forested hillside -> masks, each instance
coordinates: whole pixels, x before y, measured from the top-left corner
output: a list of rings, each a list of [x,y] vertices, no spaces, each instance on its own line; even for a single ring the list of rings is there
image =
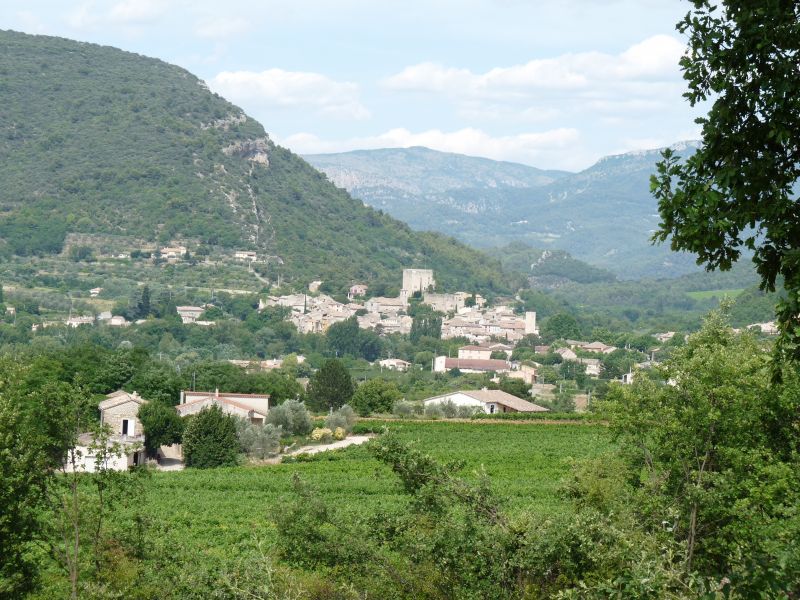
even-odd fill
[[[67,234],[82,234],[85,242],[93,235],[112,236],[121,252],[152,244],[184,243],[193,253],[202,246],[254,250],[267,261],[255,267],[270,280],[307,282],[318,278],[343,286],[354,280],[395,282],[403,266],[433,267],[442,286],[492,291],[511,288],[499,273],[498,263],[440,234],[414,233],[406,225],[353,199],[297,156],[273,143],[260,124],[208,89],[202,81],[181,68],[157,60],[111,48],[50,37],[0,31],[0,90],[4,103],[0,116],[0,234],[2,255],[32,256],[62,253]]]

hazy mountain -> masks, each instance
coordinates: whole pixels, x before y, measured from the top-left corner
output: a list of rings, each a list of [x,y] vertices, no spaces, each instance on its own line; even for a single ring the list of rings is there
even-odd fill
[[[642,151],[606,157],[580,173],[538,170],[531,167],[437,152],[422,147],[306,156],[307,160],[367,204],[383,209],[418,229],[437,229],[478,247],[502,246],[511,242],[523,242],[533,247],[565,250],[577,258],[612,271],[622,278],[675,276],[696,270],[693,257],[672,253],[667,246],[651,246],[649,239],[659,220],[655,201],[649,192],[649,180],[661,150]],[[675,145],[679,154],[691,153],[696,147],[694,141]]]
[[[239,108],[210,92],[202,81],[180,67],[113,48],[50,37],[0,31],[0,237],[0,256],[58,254],[70,233],[109,238],[123,250],[147,243],[185,242],[192,252],[200,246],[256,250],[269,264],[257,266],[267,278],[302,281],[319,278],[345,286],[354,280],[397,282],[402,266],[433,267],[443,287],[509,289],[498,262],[439,234],[412,232],[407,226],[356,201],[296,155],[272,143],[262,126]]]

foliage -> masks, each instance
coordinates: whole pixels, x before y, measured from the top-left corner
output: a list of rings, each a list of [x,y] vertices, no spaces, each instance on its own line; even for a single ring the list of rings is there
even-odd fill
[[[39,537],[41,528],[40,509],[44,500],[49,461],[39,438],[29,424],[14,401],[12,389],[16,368],[6,361],[3,367],[0,398],[0,598],[17,598],[37,584],[37,564],[26,550],[31,540]]]
[[[280,429],[285,433],[291,435],[306,435],[313,429],[313,422],[311,417],[303,402],[296,400],[288,400],[280,404],[273,407],[268,411],[266,422]]]
[[[276,454],[280,452],[281,444],[282,428],[269,423],[265,424],[253,423],[246,419],[239,418],[236,422],[236,431],[241,452],[252,458],[263,459]]]
[[[0,161],[0,202],[4,215],[0,228],[7,250],[21,256],[61,253],[66,236],[114,236],[113,252],[142,250],[146,246],[184,241],[192,254],[199,248],[224,251],[223,263],[232,262],[232,252],[244,246],[273,261],[253,264],[254,271],[273,282],[280,278],[302,285],[318,277],[344,292],[352,281],[394,281],[404,267],[424,266],[433,268],[444,287],[506,293],[516,287],[496,261],[439,233],[414,233],[408,226],[351,198],[298,156],[272,143],[261,125],[203,85],[199,79],[184,70],[160,61],[108,47],[5,31],[0,36],[4,108],[0,124],[4,160]],[[268,164],[249,160],[257,154],[268,159]],[[175,267],[162,262],[157,267],[167,270]],[[257,283],[252,273],[247,276],[251,286]]]
[[[334,430],[341,428],[347,433],[351,432],[356,421],[356,416],[354,410],[348,405],[344,405],[328,415],[325,420],[325,427],[329,429]]]
[[[370,414],[385,413],[391,412],[393,404],[403,396],[395,384],[382,378],[375,378],[360,384],[356,389],[349,403],[361,416],[369,416]]]
[[[702,126],[702,146],[682,164],[672,151],[666,150],[651,183],[662,220],[654,239],[670,242],[672,249],[690,251],[709,269],[729,269],[744,251],[752,252],[763,290],[774,291],[780,279],[788,295],[780,301],[777,313],[781,328],[783,349],[800,357],[800,329],[796,328],[800,309],[800,259],[798,254],[797,183],[800,176],[800,152],[797,147],[800,118],[795,101],[800,87],[795,76],[798,45],[798,6],[793,2],[773,2],[751,11],[732,0],[719,3],[706,0],[692,0],[693,8],[676,28],[689,37],[689,51],[680,61],[689,89],[685,95],[692,105],[711,100],[709,115],[697,120]]]
[[[661,385],[645,377],[635,378],[633,386],[617,386],[608,393],[608,414],[636,491],[635,507],[646,530],[656,530],[666,518],[675,540],[682,544],[686,571],[712,577],[728,577],[731,589],[744,597],[796,595],[800,560],[791,540],[798,529],[798,475],[800,471],[797,429],[800,410],[800,389],[796,365],[783,366],[784,383],[773,385],[770,379],[770,358],[750,334],[733,334],[723,313],[712,313],[700,332],[690,337],[686,346],[676,349],[660,374],[673,385]]]
[[[349,402],[354,393],[354,386],[351,376],[341,361],[336,359],[328,359],[323,365],[312,377],[308,387],[308,396],[314,407],[321,409],[337,408]]]
[[[373,361],[379,356],[381,348],[380,339],[375,332],[359,328],[357,320],[355,316],[333,324],[327,330],[325,335],[329,348],[338,356],[350,356]]]
[[[184,422],[173,407],[157,401],[151,401],[140,407],[138,415],[143,425],[145,437],[145,446],[149,455],[154,456],[157,450],[163,445],[181,444],[183,434]]]
[[[235,419],[230,415],[223,413],[219,407],[213,406],[204,409],[195,415],[189,417],[183,435],[183,451],[184,461],[187,467],[206,468],[235,465],[238,461],[238,443]]]
[[[543,340],[550,342],[560,339],[580,339],[581,335],[581,329],[575,317],[567,313],[559,313],[552,316],[545,321],[541,329],[541,336]]]
[[[313,441],[326,442],[330,442],[333,438],[333,431],[327,427],[322,428],[316,428],[311,432],[310,437]]]

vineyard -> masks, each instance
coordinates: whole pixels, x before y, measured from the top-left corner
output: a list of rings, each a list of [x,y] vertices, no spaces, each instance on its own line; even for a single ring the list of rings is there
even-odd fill
[[[295,473],[319,491],[320,495],[337,506],[354,514],[368,515],[406,501],[389,469],[374,459],[366,448],[360,446],[329,453],[321,453],[308,460],[265,467],[243,467],[197,471],[156,473],[146,483],[146,504],[153,519],[152,525],[158,532],[158,543],[195,556],[199,560],[224,561],[259,542],[268,544],[275,538],[274,519],[291,495],[291,480]],[[497,424],[430,422],[392,422],[387,425],[405,441],[414,441],[419,449],[443,461],[462,460],[466,463],[463,474],[468,476],[483,467],[511,511],[525,509],[547,513],[558,512],[564,505],[558,494],[559,482],[569,469],[570,459],[600,454],[609,446],[604,427],[588,425]],[[371,422],[373,428],[382,424]]]

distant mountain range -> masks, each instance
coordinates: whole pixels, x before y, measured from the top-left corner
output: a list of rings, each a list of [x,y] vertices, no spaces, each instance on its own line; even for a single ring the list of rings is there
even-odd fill
[[[692,256],[673,253],[666,245],[652,246],[650,238],[659,221],[656,202],[649,192],[649,179],[660,156],[660,150],[640,151],[606,157],[579,173],[538,169],[524,165],[441,152],[419,147],[403,149],[364,150],[335,154],[305,155],[305,159],[326,174],[330,180],[366,203],[408,223],[412,228],[446,233],[476,247],[486,248],[521,242],[536,248],[563,250],[582,260],[615,273],[619,278],[672,277],[698,270]],[[683,142],[673,146],[679,155],[688,156],[697,148],[697,142]]]

